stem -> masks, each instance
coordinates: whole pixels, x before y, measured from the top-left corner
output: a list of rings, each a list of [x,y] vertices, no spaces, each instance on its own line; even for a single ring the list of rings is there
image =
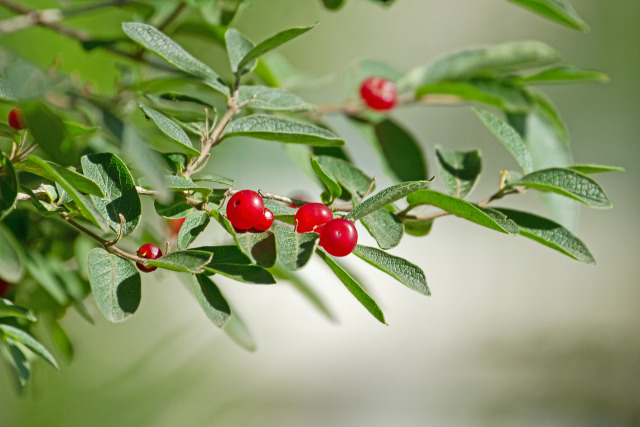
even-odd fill
[[[460,105],[464,104],[464,100],[462,98],[452,95],[441,95],[434,94],[416,98],[412,95],[402,97],[398,99],[397,106],[404,106],[417,104],[430,105]],[[313,113],[321,116],[325,114],[340,113],[346,114],[350,116],[355,116],[362,112],[367,110],[368,107],[361,102],[350,101],[343,104],[322,105],[318,105]]]

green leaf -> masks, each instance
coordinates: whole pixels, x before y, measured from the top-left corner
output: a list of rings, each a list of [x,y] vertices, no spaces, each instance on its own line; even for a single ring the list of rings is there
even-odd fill
[[[198,274],[205,272],[204,268],[211,260],[211,254],[207,252],[191,250],[185,250],[187,251],[173,252],[168,254],[154,260],[148,260],[146,265],[154,266],[174,271]]]
[[[101,128],[98,126],[87,126],[80,123],[73,122],[69,121],[63,121],[68,135],[72,138],[79,137],[98,131]]]
[[[0,73],[5,77],[8,89],[4,95],[19,101],[24,102],[43,99],[48,92],[57,91],[65,91],[70,85],[70,80],[68,76],[58,72],[54,68],[44,69],[14,54],[4,47],[0,53]]]
[[[381,151],[383,159],[392,173],[394,177],[401,181],[411,181],[424,180],[428,178],[428,171],[422,150],[417,140],[406,130],[390,119],[385,119],[375,125],[375,135]]]
[[[324,184],[328,190],[331,197],[331,202],[342,195],[342,188],[340,185],[330,173],[323,169],[323,168],[313,156],[310,159],[312,169]]]
[[[107,320],[114,323],[125,321],[138,309],[141,299],[141,279],[140,274],[135,265],[130,261],[110,253],[101,248],[93,248],[88,255],[89,279],[93,295],[100,310]]]
[[[397,246],[399,244],[404,232],[404,227],[402,222],[398,216],[386,210],[382,209],[362,218],[361,221],[369,232],[375,239],[381,249],[390,249]]]
[[[318,254],[326,263],[347,288],[366,309],[379,321],[384,324],[386,324],[383,312],[382,311],[374,300],[362,287],[357,281],[353,278],[337,263],[328,255],[323,250],[315,250]]]
[[[344,145],[345,142],[333,133],[327,130],[314,125],[282,118],[260,114],[253,114],[232,121],[225,129],[223,133],[223,139],[234,136],[244,136],[259,139],[277,141],[281,142],[306,144],[318,146],[337,146]]]
[[[490,228],[494,230],[513,235],[518,234],[518,228],[514,223],[499,216],[492,209],[483,208],[458,198],[431,190],[420,190],[408,196],[407,200],[411,206],[428,205],[434,206],[457,216],[463,218],[480,225]]]
[[[49,351],[38,341],[34,337],[22,330],[12,326],[0,323],[0,333],[6,337],[8,337],[24,345],[40,357],[46,361],[57,370],[59,371],[60,369],[55,359]]]
[[[393,277],[406,286],[415,291],[424,295],[432,295],[427,285],[426,278],[422,269],[402,258],[394,256],[384,251],[375,248],[359,245],[357,245],[353,253],[370,264]]]
[[[616,166],[599,165],[591,164],[578,164],[576,165],[572,165],[567,167],[567,168],[586,175],[590,174],[594,174],[608,172],[625,172],[624,168]]]
[[[256,265],[223,264],[221,263],[209,263],[205,268],[205,274],[213,274],[217,273],[240,282],[255,284],[275,284],[276,282],[272,275],[263,267]]]
[[[202,173],[191,176],[191,179],[195,182],[210,182],[217,183],[230,186],[233,186],[236,182],[232,179],[224,176],[208,173]]]
[[[253,261],[248,256],[243,253],[241,249],[236,246],[204,246],[202,247],[193,248],[192,250],[208,252],[212,254],[212,258],[207,267],[220,264],[226,265],[230,264],[235,265],[250,265]]]
[[[331,321],[336,321],[335,317],[326,304],[316,292],[301,278],[300,274],[292,272],[277,264],[269,270],[276,278],[287,281],[293,285],[305,298]]]
[[[175,191],[193,191],[201,193],[205,197],[212,193],[212,189],[195,184],[191,179],[171,175],[167,175],[163,177],[164,179],[164,184],[165,188]],[[157,188],[153,184],[147,177],[139,178],[139,184],[144,188],[149,188],[153,189]]]
[[[17,102],[17,100],[13,94],[10,87],[8,83],[5,79],[0,78],[0,100],[8,102]]]
[[[178,144],[179,147],[186,153],[191,156],[197,157],[201,154],[197,149],[193,148],[192,142],[182,128],[172,120],[155,110],[140,103],[139,107],[144,112],[145,116],[150,118],[162,132]]]
[[[316,232],[304,233],[298,233],[284,226],[275,226],[275,235],[278,259],[287,270],[298,270],[307,264],[311,258],[318,243],[319,236]]]
[[[18,385],[19,391],[21,391],[20,387],[25,387],[31,376],[31,366],[30,362],[19,346],[18,346],[16,341],[8,337],[4,338],[8,350],[5,356],[8,363],[13,367]]]
[[[465,152],[450,150],[437,146],[436,149],[436,155],[438,162],[438,168],[440,176],[448,193],[456,197],[465,198],[473,189],[477,183],[480,176],[482,165],[480,150]]]
[[[404,229],[406,233],[413,236],[420,237],[428,235],[432,229],[433,223],[432,219],[423,220],[403,219]]]
[[[288,205],[271,200],[265,198],[264,202],[265,208],[269,209],[274,215],[274,218],[280,221],[293,225],[294,223],[295,216],[297,212],[297,208],[293,208]]]
[[[137,228],[142,213],[140,199],[132,176],[124,162],[115,155],[110,153],[84,155],[81,159],[83,171],[86,176],[96,182],[104,194],[104,197],[91,196],[94,205],[106,220],[113,231],[119,232],[121,225],[120,214],[124,215],[125,221],[122,231],[125,236],[130,234]]]
[[[44,161],[50,168],[54,169],[57,175],[50,173],[48,168],[44,168],[39,164],[33,161],[32,155],[24,161],[15,165],[16,170],[34,174],[55,182],[58,175],[62,177],[77,190],[81,192],[99,197],[105,197],[105,194],[99,185],[91,179],[73,170],[65,168],[55,163]]]
[[[155,53],[165,60],[181,70],[187,73],[202,79],[203,83],[212,88],[225,95],[229,95],[229,89],[221,80],[218,74],[206,65],[194,57],[186,51],[179,45],[167,36],[155,28],[147,24],[131,22],[123,22],[122,27],[125,33],[131,38],[147,49]]]
[[[281,111],[296,112],[313,110],[314,107],[297,96],[283,89],[266,87],[267,86],[240,86],[238,93],[238,103],[241,104],[250,100],[247,108],[272,111]]]
[[[561,66],[541,71],[537,73],[523,77],[520,81],[525,84],[534,85],[550,84],[559,83],[564,84],[576,82],[577,83],[588,81],[609,82],[609,76],[604,73],[594,70],[583,69],[571,66]]]
[[[361,203],[357,205],[347,214],[345,218],[357,220],[366,216],[384,207],[389,204],[401,199],[416,191],[423,189],[428,188],[432,181],[433,180],[427,181],[414,181],[406,182],[389,187],[381,191],[375,195],[365,200]]]
[[[51,337],[53,343],[59,350],[61,352],[68,362],[72,361],[74,356],[74,348],[72,343],[69,337],[66,332],[58,322],[54,319],[50,319],[47,323],[46,326]]]
[[[192,242],[205,230],[210,221],[210,217],[208,213],[203,211],[192,210],[186,218],[180,229],[177,239],[177,246],[178,250],[186,250]]]
[[[166,204],[162,204],[156,200],[154,202],[154,207],[159,215],[165,218],[176,219],[180,219],[185,217],[194,210],[194,207],[186,202],[184,198],[176,196],[174,200]]]
[[[234,239],[238,247],[252,262],[268,268],[274,266],[276,259],[276,246],[274,233],[268,230],[264,232],[253,232],[249,231],[243,232],[236,232],[234,228],[226,217],[217,211],[212,211],[211,214],[220,224]]]
[[[236,311],[233,311],[226,324],[222,329],[234,342],[246,350],[252,352],[256,350],[256,343],[243,320]]]
[[[232,70],[234,74],[243,74],[250,71],[255,68],[256,62],[255,60],[250,63],[247,63],[247,66],[240,70],[238,66],[244,57],[254,48],[254,44],[245,37],[238,31],[235,29],[228,29],[225,34],[225,38],[226,48]]]
[[[516,130],[503,120],[492,113],[488,111],[479,109],[474,109],[476,113],[483,122],[513,156],[526,173],[531,172],[533,168],[532,158],[523,140]]]
[[[227,324],[231,315],[231,309],[217,286],[211,279],[204,275],[199,274],[192,276],[192,282],[196,297],[207,317],[217,326],[221,328]]]
[[[332,10],[337,10],[341,8],[344,4],[345,0],[322,0],[323,4],[327,9]]]
[[[344,160],[329,156],[317,156],[316,159],[320,165],[338,181],[340,185],[352,194],[363,196],[369,189],[372,183],[372,179],[350,163]]]
[[[47,175],[64,189],[75,203],[76,206],[85,218],[105,231],[106,231],[108,226],[106,222],[99,211],[95,208],[93,204],[82,195],[76,191],[73,185],[58,172],[57,168],[52,167],[49,163],[35,156],[31,155],[26,159],[30,162],[40,167],[43,171]]]
[[[0,152],[0,220],[13,209],[17,199],[18,189],[18,182],[16,174],[11,162],[4,152]]]
[[[499,208],[498,210],[518,225],[519,233],[524,236],[551,248],[579,261],[589,264],[595,264],[595,260],[590,252],[584,243],[569,231],[557,223],[548,219],[529,213],[503,208]]]
[[[565,0],[507,0],[528,9],[550,20],[568,27],[585,32],[589,30],[589,27],[578,14],[572,6]]]
[[[50,259],[45,257],[37,252],[31,251],[28,257],[25,261],[25,266],[30,276],[61,306],[66,306],[69,302],[69,297],[66,289],[63,283],[55,275],[51,268]]]
[[[65,126],[61,119],[46,106],[42,103],[32,103],[24,106],[23,111],[25,115],[29,130],[41,149],[57,163],[64,165],[72,165],[76,163],[77,157],[77,151],[71,140],[67,135]]]
[[[36,322],[38,320],[33,313],[28,309],[20,306],[14,305],[11,301],[6,299],[0,298],[0,318],[4,318],[8,317],[25,319],[32,322]]]
[[[529,188],[555,193],[581,202],[591,207],[598,208],[611,208],[613,205],[600,185],[589,177],[585,175],[570,169],[556,168],[550,168],[531,173],[514,182],[509,183],[509,187],[523,186]]]
[[[268,52],[276,48],[292,39],[301,35],[312,29],[314,26],[308,27],[300,27],[288,29],[280,32],[260,43],[249,51],[242,59],[237,66],[236,69],[241,70],[245,68],[253,61]]]

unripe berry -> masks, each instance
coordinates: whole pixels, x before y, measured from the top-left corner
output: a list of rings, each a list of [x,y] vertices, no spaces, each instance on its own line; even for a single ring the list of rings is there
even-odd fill
[[[22,111],[18,106],[10,111],[8,118],[8,124],[13,128],[18,131],[23,129],[27,127],[26,124],[26,119]]]
[[[330,209],[326,205],[319,203],[310,203],[304,205],[298,209],[294,219],[297,233],[301,233],[313,231],[317,227],[324,224],[333,219],[333,215]]]
[[[152,243],[143,244],[138,250],[136,254],[140,257],[145,258],[152,260],[162,257],[163,253],[158,246]],[[140,263],[136,263],[137,268],[141,271],[146,272],[151,272],[156,270],[158,268],[155,266],[146,266]]]
[[[249,230],[259,223],[262,218],[264,211],[264,203],[262,198],[257,192],[250,190],[243,190],[234,194],[230,199],[226,208],[226,214],[228,219],[235,228],[239,230]]]
[[[182,226],[186,219],[186,217],[182,217],[184,218],[174,219],[168,219],[168,223],[172,237],[177,237]]]
[[[265,208],[262,216],[260,220],[254,227],[257,231],[265,231],[269,229],[273,223],[274,221],[274,215],[269,209]]]
[[[1,279],[0,280],[0,297],[3,297],[8,294],[11,284]]]
[[[381,77],[370,77],[363,81],[360,88],[360,93],[361,97],[367,106],[373,110],[384,111],[392,109],[396,105],[398,97],[397,90],[394,83]]]
[[[337,257],[342,257],[350,254],[357,245],[358,235],[355,226],[348,220],[342,218],[338,218],[330,221],[325,224],[320,231],[320,245],[330,254]]]

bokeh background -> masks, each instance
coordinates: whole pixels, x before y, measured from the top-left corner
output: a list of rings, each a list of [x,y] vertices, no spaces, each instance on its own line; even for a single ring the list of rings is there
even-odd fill
[[[408,236],[393,253],[410,259],[425,270],[433,296],[422,297],[355,259],[346,260],[380,302],[390,326],[378,324],[321,264],[308,265],[303,274],[332,309],[336,321],[330,322],[289,285],[253,286],[218,280],[225,294],[247,322],[259,346],[255,353],[245,352],[209,322],[194,299],[174,276],[144,276],[142,305],[135,316],[122,325],[104,322],[90,297],[87,302],[98,323],[92,327],[72,311],[61,320],[75,344],[76,359],[59,374],[40,362],[35,368],[35,382],[27,398],[16,398],[5,370],[0,370],[0,426],[330,426],[521,425],[603,426],[640,425],[640,296],[638,163],[640,126],[640,1],[572,0],[593,31],[585,35],[547,22],[503,0],[404,0],[385,10],[363,0],[350,0],[340,13],[326,12],[316,0],[255,0],[236,25],[256,41],[286,27],[321,22],[316,29],[280,50],[294,65],[322,82],[299,92],[312,102],[342,102],[342,71],[359,58],[385,60],[405,71],[444,53],[469,46],[535,38],[555,46],[571,64],[608,72],[611,83],[547,88],[570,128],[576,162],[622,165],[628,172],[597,176],[616,205],[612,211],[583,210],[577,234],[588,245],[599,264],[583,265],[529,240],[501,235],[455,218],[439,219],[427,239]],[[484,176],[472,199],[482,199],[495,188],[499,171],[514,164],[468,108],[412,107],[395,110],[392,115],[417,135],[434,171],[433,150],[435,143],[460,149],[480,148],[484,156]],[[239,140],[221,146],[209,170],[236,177],[238,187],[260,188],[287,194],[299,190],[315,196],[318,189],[289,160],[278,144]],[[1,43],[46,66],[62,51],[65,71],[79,70],[103,90],[111,90],[117,61],[97,51],[87,55],[50,31],[38,28],[0,39]],[[369,145],[354,133],[347,143],[358,165],[373,175],[383,176]],[[72,24],[89,26],[94,33],[111,33],[124,15],[116,11]],[[179,41],[214,65],[221,52],[186,36]],[[534,193],[516,202],[544,214]],[[219,239],[219,233],[210,233],[202,241]]]

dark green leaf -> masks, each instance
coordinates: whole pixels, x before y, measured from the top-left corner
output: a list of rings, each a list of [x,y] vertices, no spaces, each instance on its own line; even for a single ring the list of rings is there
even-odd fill
[[[225,34],[226,49],[233,74],[240,72],[241,75],[245,70],[249,71],[255,67],[256,61],[252,61],[246,65],[244,69],[239,69],[238,66],[244,57],[254,48],[254,44],[245,37],[238,31],[235,29],[228,29]]]
[[[386,210],[382,209],[362,218],[361,221],[368,231],[374,237],[381,249],[390,249],[397,246],[399,244],[404,232],[404,227],[402,222],[396,215]]]
[[[440,176],[449,194],[461,198],[465,198],[474,188],[480,176],[482,165],[480,150],[465,152],[450,150],[438,146],[436,149],[436,155],[438,162],[438,168]]]
[[[29,334],[22,330],[12,326],[0,323],[0,333],[5,336],[10,338],[24,345],[40,357],[46,361],[57,370],[60,370],[58,365],[55,359],[47,349],[42,344]]]
[[[518,225],[520,234],[582,262],[589,264],[595,264],[595,260],[590,252],[584,243],[570,232],[559,224],[548,219],[529,213],[517,211],[509,209],[499,208],[498,210],[504,214]]]
[[[230,264],[237,265],[248,265],[252,264],[252,260],[248,256],[243,253],[241,249],[236,246],[205,246],[201,247],[193,248],[193,250],[208,252],[212,254],[211,260],[207,266],[208,267],[220,264],[226,265]]]
[[[428,178],[428,173],[426,164],[422,150],[417,140],[406,130],[390,119],[385,119],[375,125],[375,134],[382,153],[382,157],[395,178],[401,181],[411,181],[424,180]]]
[[[207,173],[202,173],[191,176],[191,179],[195,182],[212,182],[230,186],[233,186],[235,182],[233,179],[229,178],[219,175]]]
[[[424,295],[432,295],[427,285],[426,278],[422,269],[402,258],[394,256],[384,251],[375,248],[359,245],[357,245],[353,252],[357,256],[377,268],[393,277],[406,286],[415,291]]]
[[[13,209],[17,198],[18,188],[18,182],[16,174],[9,158],[2,152],[0,152],[0,220],[9,212]]]
[[[138,309],[141,298],[141,277],[135,265],[130,261],[110,253],[101,248],[95,248],[88,253],[89,279],[93,295],[100,310],[110,322],[121,322],[127,320]]]
[[[64,306],[68,304],[69,298],[67,291],[64,285],[56,276],[52,270],[49,259],[39,254],[38,252],[32,251],[26,259],[25,266],[29,274],[59,305]]]
[[[180,272],[184,272],[198,274],[204,272],[204,267],[211,261],[211,254],[207,252],[190,250],[186,250],[186,251],[174,252],[168,254],[154,260],[148,260],[146,265],[149,265]]]
[[[176,195],[175,199],[167,204],[162,204],[155,200],[154,202],[154,206],[158,215],[167,218],[174,219],[178,219],[186,217],[189,213],[193,211],[194,207],[186,202],[184,198],[177,196]]]
[[[217,73],[187,52],[179,45],[157,29],[147,24],[131,22],[123,22],[121,26],[127,35],[147,49],[155,53],[167,61],[181,70],[187,73],[202,79],[203,83],[225,95],[229,95],[229,89],[220,79]]]
[[[7,348],[6,359],[9,364],[13,367],[18,385],[19,391],[21,391],[21,387],[25,387],[31,376],[31,365],[28,359],[19,346],[18,346],[16,341],[9,337],[4,338]]]
[[[425,205],[429,205],[437,207],[457,216],[468,220],[480,225],[505,233],[514,235],[518,233],[518,229],[515,223],[506,220],[495,215],[495,211],[477,206],[461,199],[431,190],[420,190],[410,195],[407,199],[410,205],[414,206]]]
[[[533,84],[538,85],[559,83],[564,84],[575,82],[577,83],[587,81],[609,82],[609,76],[601,72],[594,70],[590,70],[578,68],[571,66],[561,66],[542,71],[522,78],[521,81],[526,84]]]
[[[323,169],[323,168],[313,156],[310,159],[312,169],[324,184],[328,190],[331,197],[331,202],[342,195],[342,188],[333,176],[327,171]]]
[[[509,1],[531,10],[536,13],[548,19],[571,28],[582,31],[588,31],[589,27],[582,19],[571,5],[565,0],[507,0]]]
[[[25,319],[32,322],[36,322],[38,320],[33,313],[29,309],[19,306],[15,305],[9,300],[4,299],[0,297],[0,318],[10,317],[17,318]]]
[[[152,120],[162,132],[178,144],[179,147],[185,151],[188,155],[196,157],[200,155],[199,151],[194,148],[190,139],[180,126],[170,119],[159,112],[147,106],[140,104],[139,106],[146,116]]]
[[[217,286],[211,279],[204,275],[195,275],[191,278],[196,297],[207,317],[217,326],[221,328],[227,324],[231,315],[231,310],[227,302]]]
[[[275,280],[271,274],[263,267],[256,265],[225,264],[219,263],[209,263],[205,268],[205,274],[213,274],[217,273],[237,281],[254,284],[276,284]]]
[[[69,362],[73,360],[74,354],[74,348],[72,343],[69,337],[66,332],[62,327],[55,319],[50,319],[46,325],[50,336],[51,336],[53,344],[58,348],[65,358],[65,360]]]
[[[334,134],[327,130],[314,125],[282,118],[260,114],[253,114],[232,121],[225,129],[222,139],[234,136],[243,136],[266,140],[270,140],[289,143],[296,143],[323,146],[337,146],[344,145],[344,141]]]
[[[318,243],[319,236],[316,232],[304,233],[298,233],[284,226],[276,226],[275,231],[275,235],[278,259],[284,267],[290,270],[298,270],[308,263]]]
[[[276,264],[270,271],[276,278],[287,281],[293,285],[307,300],[332,321],[336,320],[334,316],[326,304],[316,292],[301,278],[300,274],[292,272]]]
[[[208,213],[203,211],[192,210],[186,218],[180,229],[177,239],[177,246],[178,250],[186,250],[192,242],[205,230],[210,221],[210,217]]]
[[[64,165],[71,165],[76,163],[77,159],[77,151],[71,140],[67,135],[65,126],[61,119],[55,114],[45,105],[41,103],[33,103],[25,106],[23,109],[29,129],[31,133],[41,149],[57,163]]]
[[[326,263],[347,288],[366,309],[380,322],[386,324],[385,321],[384,314],[372,297],[362,288],[360,284],[353,279],[345,270],[328,255],[323,251],[318,249],[317,252],[319,255]]]
[[[283,89],[273,88],[262,86],[242,86],[239,88],[238,103],[242,103],[251,100],[248,107],[252,109],[256,109],[272,111],[306,111],[313,110],[314,107],[295,95]]]
[[[406,233],[413,236],[420,237],[428,235],[432,229],[433,223],[432,219],[423,220],[403,219],[404,229]]]
[[[141,205],[134,181],[126,165],[116,155],[109,153],[102,153],[83,156],[81,161],[84,174],[97,183],[104,194],[104,197],[90,196],[97,209],[107,221],[113,231],[119,232],[121,225],[120,214],[124,215],[125,221],[122,231],[125,236],[131,234],[138,226],[141,214]]]
[[[344,4],[345,0],[322,0],[323,3],[326,8],[332,10],[337,10],[341,8]]]
[[[590,174],[594,174],[608,172],[624,172],[625,170],[624,168],[616,166],[599,165],[591,164],[581,164],[577,165],[572,165],[567,168],[586,175]]]
[[[70,169],[65,168],[51,162],[45,162],[50,168],[54,169],[57,175],[53,174],[49,173],[49,168],[44,168],[37,163],[32,161],[33,157],[29,157],[28,159],[15,165],[16,170],[32,173],[54,182],[56,181],[56,175],[61,176],[71,185],[77,190],[81,192],[99,197],[105,197],[105,194],[99,185],[91,179],[76,172]]]
[[[274,266],[276,259],[276,246],[274,233],[268,230],[264,232],[254,232],[250,231],[242,232],[237,232],[226,217],[217,211],[212,211],[211,214],[220,224],[234,239],[237,245],[246,256],[250,258],[252,262],[268,268]]]
[[[201,193],[205,197],[212,193],[212,189],[205,187],[199,186],[190,179],[172,175],[164,176],[164,184],[165,188],[175,191],[193,191]],[[138,180],[141,187],[156,189],[147,177],[144,177]]]
[[[611,208],[613,206],[607,195],[599,184],[585,175],[570,169],[556,168],[550,168],[531,173],[514,182],[509,183],[509,187],[522,186],[543,191],[552,192],[581,202],[589,206],[597,208]]]
[[[317,156],[316,159],[321,166],[334,177],[340,184],[344,188],[352,194],[363,196],[369,189],[372,184],[372,179],[350,163],[344,160],[329,156]],[[373,191],[374,187],[371,188]]]
[[[433,180],[427,181],[414,181],[406,182],[389,187],[383,190],[354,207],[344,218],[358,220],[384,207],[389,204],[408,196],[409,195],[414,192],[423,189],[428,188],[432,181]]]
[[[533,168],[532,158],[523,140],[516,130],[503,120],[487,110],[475,109],[476,113],[483,122],[513,156],[526,173],[531,172]]]

